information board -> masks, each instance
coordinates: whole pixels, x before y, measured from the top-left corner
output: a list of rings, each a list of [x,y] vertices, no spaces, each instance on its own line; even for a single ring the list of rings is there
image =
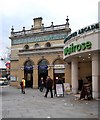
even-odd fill
[[[60,95],[64,95],[63,88],[62,84],[56,84],[56,92],[57,96]]]
[[[10,76],[10,81],[13,82],[17,81],[16,77],[14,76]]]

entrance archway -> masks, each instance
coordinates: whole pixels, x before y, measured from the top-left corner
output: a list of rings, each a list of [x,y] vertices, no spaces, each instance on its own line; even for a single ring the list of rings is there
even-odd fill
[[[53,71],[54,77],[54,85],[56,83],[56,79],[59,77],[63,79],[63,82],[65,82],[65,65],[64,67],[65,61],[64,63],[63,59],[59,58],[60,59],[56,59],[53,63],[54,67]]]
[[[25,62],[24,67],[24,77],[26,81],[26,87],[31,87],[32,89],[33,85],[33,62],[30,60],[29,60]]]
[[[48,66],[49,62],[45,59],[42,59],[38,64],[38,88],[39,86],[39,82],[41,78],[42,76],[43,78],[44,84],[46,84],[46,78],[48,75]]]

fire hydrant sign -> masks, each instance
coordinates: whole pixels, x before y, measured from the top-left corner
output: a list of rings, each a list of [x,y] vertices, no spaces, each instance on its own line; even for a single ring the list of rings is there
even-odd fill
[[[63,95],[63,88],[62,84],[56,84],[56,89],[57,95]]]

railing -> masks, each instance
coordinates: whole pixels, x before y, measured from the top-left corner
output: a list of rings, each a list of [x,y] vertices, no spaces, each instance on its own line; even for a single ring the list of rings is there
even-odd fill
[[[32,35],[32,34],[44,32],[49,31],[54,31],[64,29],[68,29],[69,27],[69,25],[65,24],[61,24],[63,25],[58,25],[54,26],[46,27],[41,26],[41,28],[32,28],[29,30],[24,30],[16,32],[12,31],[11,33],[11,37],[19,36],[28,35]]]

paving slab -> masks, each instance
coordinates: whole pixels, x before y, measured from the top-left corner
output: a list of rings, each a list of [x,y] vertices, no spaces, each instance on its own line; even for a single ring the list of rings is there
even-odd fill
[[[47,98],[44,97],[45,90],[44,92],[40,92],[38,89],[34,89],[28,88],[26,90],[26,94],[21,94],[21,90],[17,88],[9,86],[8,87],[2,88],[1,94],[2,102],[2,118],[98,118],[98,100],[79,100],[75,95],[71,94],[65,94],[65,96],[63,97],[55,97],[51,98],[49,93]]]

